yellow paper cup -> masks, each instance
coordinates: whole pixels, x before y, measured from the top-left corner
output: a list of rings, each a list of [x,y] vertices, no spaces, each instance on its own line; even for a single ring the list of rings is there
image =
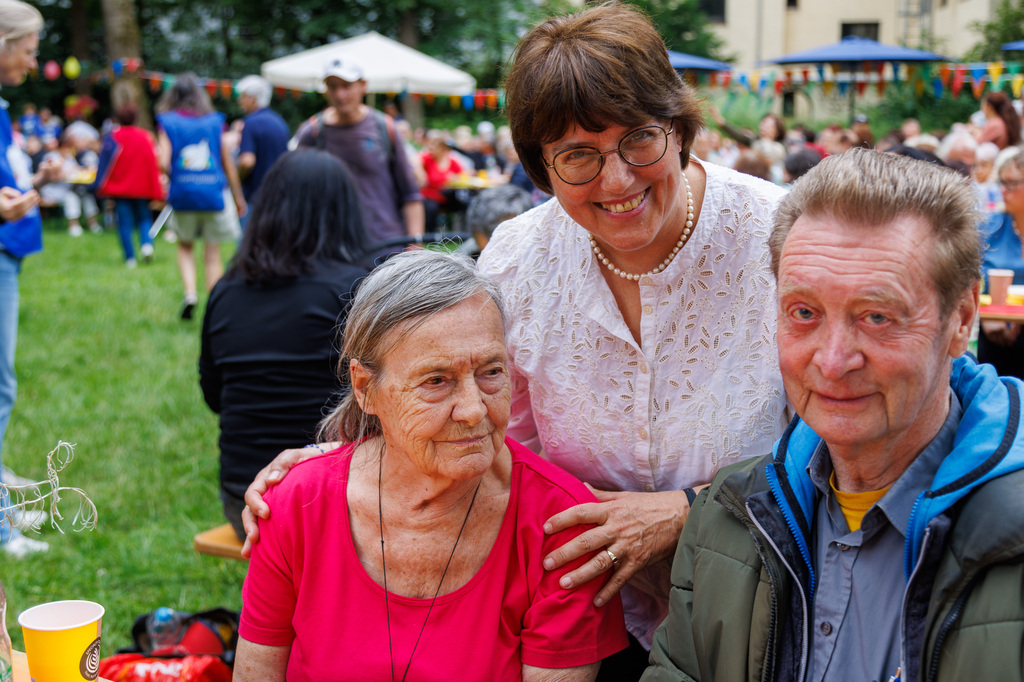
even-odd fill
[[[22,626],[30,676],[34,682],[72,682],[97,680],[99,666],[102,617],[105,609],[97,603],[79,600],[69,600],[46,603],[31,608],[21,613],[17,622]]]

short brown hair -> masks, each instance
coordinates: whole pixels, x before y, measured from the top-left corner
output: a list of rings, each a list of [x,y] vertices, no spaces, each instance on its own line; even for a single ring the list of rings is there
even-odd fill
[[[983,248],[979,223],[981,218],[970,182],[950,169],[907,157],[872,150],[854,149],[845,153],[827,157],[796,182],[778,207],[770,240],[773,273],[778,277],[782,249],[793,224],[803,215],[834,218],[860,226],[871,226],[882,232],[897,219],[906,216],[921,216],[931,225],[936,242],[932,260],[931,278],[938,295],[942,316],[948,316],[963,293],[980,280]]]
[[[575,14],[552,18],[535,27],[519,44],[506,79],[505,113],[509,121],[512,139],[524,169],[539,190],[552,194],[552,186],[540,147],[560,138],[574,125],[591,132],[599,132],[612,125],[641,126],[653,119],[671,120],[682,143],[681,161],[685,169],[694,137],[704,124],[698,101],[671,66],[665,44],[650,20],[637,9],[609,2]]]

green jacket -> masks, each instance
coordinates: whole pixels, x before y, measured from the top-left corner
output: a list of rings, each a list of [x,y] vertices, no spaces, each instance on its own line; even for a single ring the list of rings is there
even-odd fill
[[[808,656],[808,615],[811,609],[809,583],[813,569],[804,561],[795,525],[808,533],[801,516],[787,515],[780,506],[778,480],[783,482],[783,507],[794,508],[803,488],[798,466],[779,475],[789,439],[800,424],[796,419],[778,445],[777,454],[743,462],[722,470],[694,502],[678,546],[673,565],[669,616],[656,632],[644,682],[690,680],[803,682]],[[966,410],[954,451],[946,460],[955,460],[964,448],[974,448],[960,463],[971,461],[950,485],[921,495],[931,500],[959,485],[957,501],[922,525],[923,535],[917,560],[911,562],[904,602],[901,638],[904,654],[903,682],[1024,681],[1024,469],[1014,462],[1022,452],[1020,383],[979,376],[964,394],[957,392]]]

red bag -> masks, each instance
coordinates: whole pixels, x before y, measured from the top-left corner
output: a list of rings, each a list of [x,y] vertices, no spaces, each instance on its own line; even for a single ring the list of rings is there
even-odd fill
[[[211,655],[188,655],[178,658],[161,658],[145,657],[140,653],[117,654],[100,661],[99,676],[114,682],[231,682],[233,672],[219,657]]]

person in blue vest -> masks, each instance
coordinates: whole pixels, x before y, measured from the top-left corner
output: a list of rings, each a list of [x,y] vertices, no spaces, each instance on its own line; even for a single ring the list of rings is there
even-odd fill
[[[60,168],[54,163],[45,162],[34,176],[31,172],[29,159],[13,142],[13,130],[7,102],[0,100],[0,446],[3,439],[16,396],[16,379],[14,365],[18,323],[19,291],[18,278],[23,257],[42,251],[42,220],[38,209],[39,195],[34,189],[57,178]],[[17,0],[0,0],[0,85],[7,87],[21,85],[30,70],[37,67],[38,34],[43,25],[42,17],[35,8]],[[0,546],[8,556],[21,557],[48,549],[47,543],[24,536],[0,512]],[[0,508],[6,508],[10,502],[5,490],[0,495]]]
[[[252,75],[241,79],[236,86],[239,107],[246,113],[239,149],[238,164],[239,173],[242,179],[242,188],[246,200],[250,205],[266,174],[280,156],[286,152],[291,134],[289,127],[279,114],[269,108],[272,91],[271,83],[259,76]]]
[[[236,167],[230,151],[223,142],[224,116],[215,111],[197,76],[192,73],[179,74],[157,103],[158,137],[160,165],[169,174],[170,184],[168,201],[174,211],[175,229],[178,235],[178,263],[184,289],[184,299],[181,314],[183,320],[191,320],[198,301],[194,242],[200,238],[204,240],[205,283],[208,292],[224,273],[219,244],[237,240],[241,234],[239,219],[247,210]]]

